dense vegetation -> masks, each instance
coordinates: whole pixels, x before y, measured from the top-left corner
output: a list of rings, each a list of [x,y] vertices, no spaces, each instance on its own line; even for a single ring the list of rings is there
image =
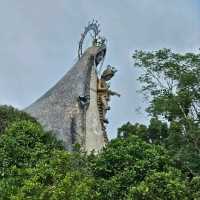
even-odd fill
[[[200,112],[200,54],[176,54],[166,49],[154,52],[146,52],[138,51],[134,53],[135,65],[143,70],[143,74],[138,78],[142,85],[142,90],[149,101],[148,113],[151,118],[149,125],[135,124],[128,123],[119,128],[117,138],[112,140],[98,155],[92,154],[88,155],[78,149],[72,153],[65,151],[61,142],[57,141],[51,134],[44,131],[40,124],[30,116],[11,107],[0,106],[0,199],[5,200],[9,199],[16,200],[30,199],[75,200],[121,200],[125,199],[132,200],[200,200]]]
[[[155,52],[148,52],[136,51],[133,57],[135,58],[137,66],[143,70],[143,74],[139,78],[139,80],[142,84],[142,90],[149,99],[150,102],[147,111],[152,118],[151,122],[146,135],[146,141],[155,144],[160,144],[167,148],[176,164],[176,166],[187,172],[192,176],[200,176],[200,54],[195,54],[191,53],[181,54],[174,53],[166,48]]]

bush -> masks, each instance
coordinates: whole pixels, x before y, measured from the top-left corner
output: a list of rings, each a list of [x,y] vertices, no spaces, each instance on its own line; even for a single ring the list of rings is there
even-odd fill
[[[113,140],[97,155],[92,154],[88,155],[82,152],[78,151],[78,144],[76,152],[66,152],[61,142],[58,142],[52,134],[44,131],[41,125],[32,118],[14,109],[14,116],[12,117],[10,113],[10,107],[4,107],[4,112],[8,115],[4,119],[7,123],[6,127],[0,136],[0,199],[5,200],[25,200],[27,199],[44,200],[48,199],[53,200],[57,199],[80,200],[121,200],[125,199],[146,200],[161,199],[165,200],[194,199],[198,199],[200,195],[199,190],[200,177],[193,178],[191,182],[185,180],[184,174],[180,171],[174,168],[167,151],[164,147],[143,141],[144,138],[139,138],[133,134],[127,134],[125,138],[121,136]],[[138,134],[144,131],[144,127],[140,126]],[[132,127],[128,125],[128,131],[131,131]],[[127,130],[124,126],[123,132]]]
[[[195,200],[199,200],[200,198],[200,176],[195,176],[197,177],[194,177],[190,183],[188,185],[190,198]]]
[[[16,109],[11,106],[6,106],[7,105],[3,106],[0,106],[0,134],[2,134],[9,125],[14,122],[24,120],[28,120],[34,122],[36,122],[36,120],[32,117],[26,113],[22,111],[20,111]]]
[[[175,169],[173,168],[168,155],[165,149],[157,145],[148,144],[135,136],[133,136],[123,139],[122,138],[116,139],[110,142],[104,150],[103,152],[96,156],[93,162],[92,167],[93,172],[96,179],[96,189],[100,194],[100,199],[113,199],[118,200],[127,199],[127,195],[130,189],[141,185],[144,181],[152,179],[146,178],[148,177],[152,178],[153,174],[171,174]],[[158,176],[155,176],[152,180],[152,184],[155,184],[160,181]],[[175,180],[179,187],[183,182],[180,177]],[[163,190],[163,185],[157,184],[156,186],[159,190]],[[169,186],[168,191],[173,192],[174,188]],[[166,197],[161,195],[162,197],[161,199]],[[177,172],[181,173],[180,171]]]
[[[137,185],[131,188],[128,194],[128,200],[133,200],[131,199],[138,200],[187,200],[186,186],[185,182],[181,179],[180,174],[170,171],[168,172],[156,172],[149,175],[141,182]]]

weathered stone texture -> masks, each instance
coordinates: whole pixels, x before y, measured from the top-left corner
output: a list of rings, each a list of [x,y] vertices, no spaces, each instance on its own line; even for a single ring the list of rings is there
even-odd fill
[[[39,99],[29,107],[24,110],[30,114],[37,119],[44,126],[46,130],[51,130],[55,133],[56,137],[64,142],[66,149],[72,150],[74,143],[79,143],[84,150],[90,151],[94,149],[97,150],[101,149],[105,144],[104,136],[103,136],[101,124],[99,118],[97,104],[97,96],[96,91],[97,77],[94,65],[94,61],[95,57],[100,50],[99,47],[92,47],[86,50],[86,51],[80,59],[62,79],[58,83]],[[81,107],[78,98],[80,96],[84,96],[89,94],[90,98],[89,105],[85,107]]]
[[[86,113],[86,151],[89,152],[94,149],[97,151],[99,151],[102,147],[103,144],[105,144],[105,138],[102,136],[104,135],[100,121],[100,118],[97,103],[97,77],[96,72],[94,66],[91,71],[90,88],[90,103]]]

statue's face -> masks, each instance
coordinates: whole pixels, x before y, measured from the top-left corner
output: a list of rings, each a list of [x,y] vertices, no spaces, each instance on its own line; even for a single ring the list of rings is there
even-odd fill
[[[106,54],[106,46],[100,46],[102,47],[94,46],[93,46],[89,48],[84,52],[92,58],[94,58],[95,65],[98,66],[101,61],[103,61]]]
[[[95,57],[95,63],[97,67],[99,63],[104,59],[106,52],[106,48],[100,48]]]

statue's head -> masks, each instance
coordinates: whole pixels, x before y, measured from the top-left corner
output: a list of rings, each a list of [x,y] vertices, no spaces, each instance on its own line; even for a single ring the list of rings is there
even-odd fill
[[[107,41],[105,37],[98,36],[100,37],[95,38],[93,42],[93,45],[99,47],[107,46],[106,45],[106,41]]]
[[[86,55],[90,57],[94,60],[94,64],[97,66],[101,61],[103,61],[106,54],[106,41],[105,37],[100,36],[100,27],[99,23],[95,20],[91,21],[93,22],[89,22],[87,26],[85,27],[84,31],[81,35],[81,39],[79,43],[78,54],[79,60],[82,56]],[[92,46],[85,50],[83,47],[84,46],[83,44],[87,36],[91,36],[92,42]]]
[[[103,72],[101,76],[101,78],[105,80],[105,81],[109,81],[115,74],[117,72],[116,68],[111,66],[112,65],[108,65],[107,67]]]
[[[102,62],[100,61],[103,61],[106,55],[106,46],[91,46],[93,47],[89,47],[84,53],[83,56],[85,55],[89,56],[89,58],[93,60],[96,67],[97,66]]]

